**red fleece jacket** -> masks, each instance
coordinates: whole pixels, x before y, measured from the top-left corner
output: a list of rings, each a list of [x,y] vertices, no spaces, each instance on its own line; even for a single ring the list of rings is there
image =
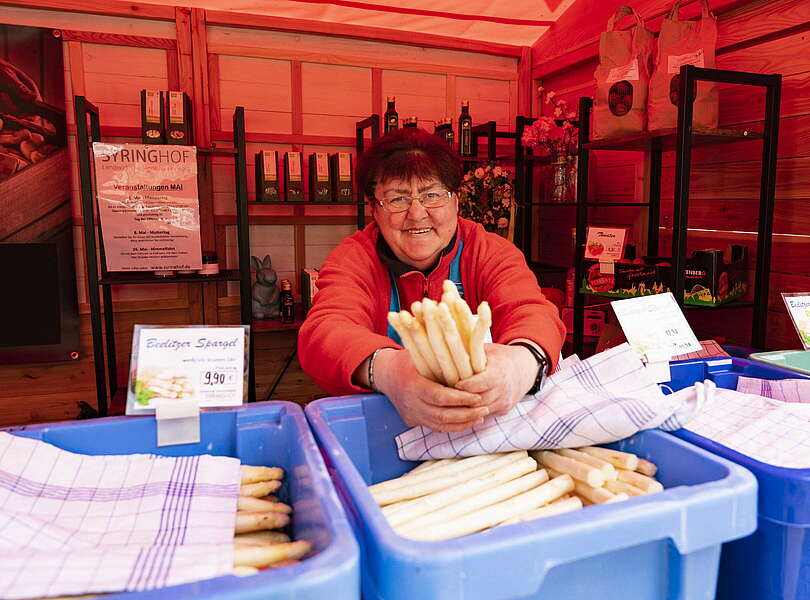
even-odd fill
[[[327,394],[340,395],[367,392],[351,382],[352,374],[375,349],[401,347],[386,336],[390,296],[390,280],[387,268],[381,261],[376,246],[379,230],[373,221],[369,226],[347,238],[331,252],[320,271],[317,283],[318,291],[298,338],[299,359],[303,369]],[[459,219],[456,248],[441,258],[439,263],[427,277],[417,270],[404,273],[397,281],[402,309],[409,309],[411,303],[426,296],[439,301],[443,281],[449,278],[449,269],[460,238],[464,243],[460,269],[465,298],[473,312],[484,299],[490,304],[493,316],[492,335],[495,343],[506,343],[518,338],[527,338],[542,347],[555,367],[565,336],[565,328],[558,316],[557,308],[544,297],[522,254],[514,245],[497,235],[485,231],[481,225],[465,219]]]

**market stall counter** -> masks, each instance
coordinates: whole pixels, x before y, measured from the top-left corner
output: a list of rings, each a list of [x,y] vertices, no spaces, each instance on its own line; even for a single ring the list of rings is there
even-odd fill
[[[260,571],[254,575],[239,577],[233,575],[151,590],[110,595],[106,598],[173,598],[261,600],[306,599],[355,600],[359,597],[359,557],[357,544],[301,408],[289,402],[266,402],[235,409],[209,410],[200,414],[200,443],[156,447],[156,419],[151,416],[119,417],[6,428],[1,431],[45,442],[66,451],[89,455],[115,455],[145,453],[166,456],[188,456],[209,455],[236,457],[244,464],[282,467],[286,473],[283,485],[275,494],[279,500],[292,507],[291,523],[287,532],[294,540],[306,540],[312,544],[312,552],[296,564]]]
[[[657,476],[665,491],[540,519],[496,526],[488,530],[449,540],[426,542],[403,538],[392,529],[367,486],[400,476],[418,463],[399,460],[394,437],[407,429],[387,398],[375,394],[315,400],[305,410],[361,545],[361,587],[364,600],[420,598],[424,600],[472,599],[565,598],[569,600],[616,599],[689,599],[714,597],[721,543],[750,534],[756,523],[756,482],[748,470],[660,431],[646,431],[608,447],[634,453],[659,465]]]
[[[754,535],[723,545],[718,586],[717,600],[803,600],[810,597],[810,468],[783,468],[763,462],[689,430],[677,431],[676,436],[719,457],[745,467],[753,473],[758,482],[758,525]],[[668,385],[675,391],[692,385],[697,381],[711,380],[720,388],[736,390],[740,376],[765,380],[810,379],[808,375],[740,358],[724,358],[673,363],[671,368],[672,380]],[[790,434],[786,427],[775,433],[786,440]]]

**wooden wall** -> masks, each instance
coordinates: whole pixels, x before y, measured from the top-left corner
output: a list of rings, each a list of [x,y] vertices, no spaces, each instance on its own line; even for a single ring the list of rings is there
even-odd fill
[[[799,341],[785,313],[780,291],[810,291],[810,168],[810,4],[805,0],[763,0],[752,2],[713,0],[709,3],[719,20],[717,68],[783,75],[776,198],[767,346],[772,349],[797,347]],[[694,152],[690,200],[688,249],[725,248],[730,242],[748,245],[754,265],[758,211],[760,142],[749,142],[699,149]],[[533,75],[536,81],[575,105],[579,97],[594,95],[593,73],[597,65],[598,37],[610,13],[623,3],[580,0],[534,45]],[[642,153],[596,152],[596,197],[603,200],[642,201],[645,197],[646,160]],[[764,93],[740,86],[720,88],[720,126],[761,130],[764,107]],[[700,337],[722,336],[732,343],[750,343],[750,309],[707,311],[689,318]],[[545,209],[540,216],[541,245],[534,249],[546,260],[555,259],[563,264],[571,260],[571,237],[574,215],[563,215],[563,209]],[[646,240],[644,209],[599,208],[591,211],[590,220],[594,224],[632,226],[634,240]],[[665,153],[662,178],[661,253],[670,252],[674,166],[673,153]],[[670,2],[663,0],[639,0],[632,5],[648,20],[648,27],[656,33]],[[682,2],[689,17],[697,15],[699,2]]]
[[[149,5],[50,0],[43,2],[2,1],[2,22],[56,29],[62,33],[71,155],[74,162],[72,188],[79,297],[82,316],[81,357],[70,363],[0,367],[0,425],[75,418],[81,399],[95,406],[94,370],[88,312],[73,116],[73,94],[84,95],[100,108],[103,138],[125,142],[139,142],[139,89],[180,89],[192,95],[198,145],[231,144],[233,108],[238,104],[246,107],[249,194],[254,194],[253,154],[261,149],[312,151],[354,151],[354,122],[383,109],[386,95],[396,95],[400,117],[416,115],[428,129],[436,118],[458,115],[461,98],[470,98],[475,121],[494,120],[505,127],[513,122],[521,101],[518,80],[520,49],[482,43],[456,42],[436,36],[416,35],[402,40],[393,32],[388,41],[373,40],[368,29],[334,26],[330,34],[320,24],[302,34],[301,23]],[[229,323],[238,321],[238,286],[212,283],[114,287],[119,382],[125,384],[133,324]],[[302,268],[319,266],[334,246],[356,229],[353,207],[251,207],[251,254],[270,254],[280,278],[297,279]],[[215,158],[201,173],[202,248],[216,249],[226,266],[236,267],[236,241],[232,162]],[[256,334],[257,397],[263,397],[295,342],[295,332]],[[320,394],[295,361],[273,399],[305,401]],[[522,71],[528,73],[528,49],[524,49]]]

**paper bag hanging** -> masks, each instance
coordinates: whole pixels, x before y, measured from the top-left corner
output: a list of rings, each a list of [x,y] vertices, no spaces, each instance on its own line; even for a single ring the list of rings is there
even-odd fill
[[[600,35],[600,63],[595,72],[596,93],[593,114],[593,139],[600,139],[637,134],[645,130],[646,122],[647,96],[653,40],[651,32],[645,28],[643,21],[631,7],[622,5],[608,21],[607,30]],[[626,30],[616,31],[615,26],[621,19],[632,14],[637,24]]]
[[[667,17],[663,20],[658,41],[658,49],[649,89],[648,114],[648,130],[655,130],[676,127],[678,98],[680,79],[680,67],[687,64],[708,68],[715,68],[715,52],[718,32],[716,19],[709,10],[707,0],[702,0],[702,14],[697,21],[679,20],[680,0],[676,0]],[[718,83],[698,81],[694,98],[693,127],[716,128],[718,124]]]

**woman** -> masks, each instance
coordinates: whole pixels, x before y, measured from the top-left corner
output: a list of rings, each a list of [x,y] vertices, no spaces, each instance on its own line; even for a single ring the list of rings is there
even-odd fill
[[[374,222],[346,239],[330,254],[320,271],[314,303],[300,332],[298,346],[302,368],[329,394],[338,395],[378,391],[389,397],[407,426],[423,425],[438,431],[456,431],[480,424],[487,415],[504,415],[556,364],[566,332],[555,307],[543,296],[521,253],[509,242],[458,216],[458,191],[463,179],[463,162],[442,139],[419,128],[403,128],[381,137],[359,158],[356,181],[371,206]],[[443,280],[454,280],[473,311],[484,299],[491,305],[493,344],[486,345],[487,369],[449,388],[421,376],[387,324],[387,312],[410,308],[411,303],[424,297],[441,298]]]

